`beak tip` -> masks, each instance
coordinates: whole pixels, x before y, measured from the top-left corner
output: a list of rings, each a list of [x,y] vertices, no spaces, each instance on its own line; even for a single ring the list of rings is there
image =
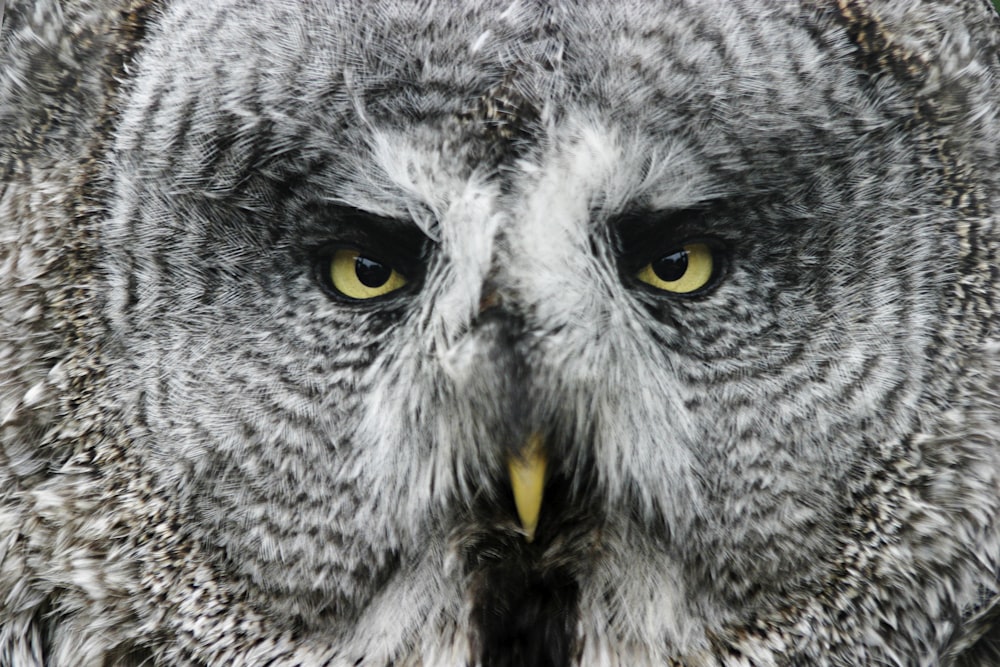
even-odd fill
[[[543,495],[546,467],[546,459],[542,449],[541,437],[536,435],[531,437],[521,454],[511,459],[508,463],[509,473],[516,507],[525,539],[529,543],[534,541]]]

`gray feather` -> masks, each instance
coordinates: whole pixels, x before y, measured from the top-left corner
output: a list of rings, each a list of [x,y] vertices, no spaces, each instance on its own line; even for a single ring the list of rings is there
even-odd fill
[[[334,0],[11,0],[0,16],[0,665],[630,666],[984,666],[998,662],[1000,585],[1000,282],[1000,19],[986,0],[899,1],[345,2]],[[535,541],[523,539],[506,467],[532,433],[543,436],[550,468]],[[344,248],[378,262],[354,268],[367,281],[388,266],[408,282],[374,299],[345,298],[329,268]],[[697,245],[712,257],[711,275],[688,295],[648,285],[642,266],[689,271]]]

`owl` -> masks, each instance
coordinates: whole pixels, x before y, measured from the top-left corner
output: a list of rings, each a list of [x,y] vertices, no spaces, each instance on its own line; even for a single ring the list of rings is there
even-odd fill
[[[1000,661],[1000,18],[988,0],[447,0],[9,0],[0,32],[0,659],[2,667],[149,666],[522,667],[986,667]]]

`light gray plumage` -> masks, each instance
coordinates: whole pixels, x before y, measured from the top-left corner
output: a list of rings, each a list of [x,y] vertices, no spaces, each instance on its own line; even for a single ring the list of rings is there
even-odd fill
[[[997,327],[1000,184],[1000,22],[986,0],[517,2],[350,2],[338,0],[14,0],[6,5],[0,47],[0,665],[712,666],[1000,665],[1000,338]],[[506,463],[533,434],[543,434],[550,470],[535,542],[525,541],[512,501]],[[331,287],[328,262],[344,246],[392,264],[409,282],[381,298],[348,302]],[[688,296],[655,289],[638,280],[642,267],[695,242],[715,256],[711,281]]]

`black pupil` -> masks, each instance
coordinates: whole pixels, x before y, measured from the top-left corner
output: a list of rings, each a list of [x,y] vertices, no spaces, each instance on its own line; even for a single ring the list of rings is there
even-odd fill
[[[389,279],[392,272],[391,268],[375,260],[362,256],[358,256],[355,261],[355,271],[358,279],[364,286],[371,288],[377,288],[383,286]]]
[[[679,250],[662,257],[652,263],[652,270],[659,279],[665,282],[672,282],[681,279],[687,270],[688,264],[688,254],[686,250]]]

